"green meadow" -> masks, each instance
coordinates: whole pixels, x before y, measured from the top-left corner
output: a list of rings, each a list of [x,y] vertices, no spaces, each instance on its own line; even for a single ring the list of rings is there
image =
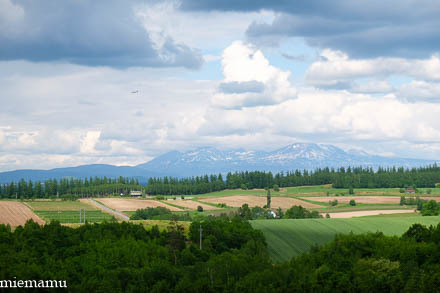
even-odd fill
[[[370,232],[382,232],[386,235],[402,235],[413,223],[418,223],[429,226],[438,224],[440,221],[440,216],[430,217],[411,216],[413,217],[391,216],[386,217],[378,216],[343,219],[293,219],[271,220],[258,220],[250,221],[253,227],[263,232],[267,242],[269,252],[274,261],[279,262],[288,260],[292,257],[307,251],[314,245],[320,245],[328,242],[332,240],[336,234],[344,234],[352,232],[356,234]]]

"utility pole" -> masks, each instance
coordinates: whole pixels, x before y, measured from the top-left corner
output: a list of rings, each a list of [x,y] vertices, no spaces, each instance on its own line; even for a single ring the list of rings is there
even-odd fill
[[[84,209],[80,209],[80,221],[79,221],[81,225],[84,221],[85,224],[86,216],[86,210]]]
[[[200,223],[200,230],[199,228],[200,234],[200,251],[202,248],[202,227]]]

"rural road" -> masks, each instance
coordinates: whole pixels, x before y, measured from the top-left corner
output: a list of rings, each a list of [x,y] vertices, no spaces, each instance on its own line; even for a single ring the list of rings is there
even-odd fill
[[[122,213],[118,211],[114,210],[111,209],[92,199],[88,198],[87,200],[93,205],[109,213],[114,215],[116,218],[121,219],[127,221],[129,221],[130,218]]]

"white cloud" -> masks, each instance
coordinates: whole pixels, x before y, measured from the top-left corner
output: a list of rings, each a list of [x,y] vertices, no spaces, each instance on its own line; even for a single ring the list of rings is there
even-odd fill
[[[244,108],[240,110],[214,109],[207,112],[205,116],[206,122],[200,129],[200,135],[221,136],[226,140],[236,135],[244,136],[249,135],[257,136],[264,134],[269,140],[275,137],[291,137],[301,141],[311,140],[317,142],[363,144],[370,141],[382,142],[399,141],[403,140],[414,143],[431,142],[440,142],[440,124],[436,117],[440,117],[440,105],[420,102],[416,104],[405,103],[393,95],[389,95],[379,99],[368,94],[356,94],[345,91],[304,89],[299,92],[297,99],[285,101],[280,104],[250,108]]]
[[[440,57],[435,55],[428,59],[414,59],[392,58],[356,59],[350,59],[343,51],[336,51],[329,49],[324,49],[321,53],[321,58],[313,63],[307,70],[305,79],[308,84],[316,86],[332,86],[358,78],[366,78],[370,77],[375,78],[381,77],[383,78],[392,75],[405,75],[415,78],[431,80],[440,80]]]
[[[351,87],[350,91],[356,93],[369,93],[373,94],[378,93],[389,93],[393,91],[393,87],[388,81],[384,80],[369,80],[369,81],[361,83],[356,82],[355,81]]]
[[[264,10],[257,12],[225,12],[213,11],[207,12],[185,11],[179,10],[181,1],[170,0],[172,1],[162,1],[152,4],[137,5],[135,8],[135,13],[143,24],[145,28],[156,42],[160,42],[164,40],[164,36],[169,36],[177,42],[187,44],[193,47],[200,48],[208,52],[216,51],[230,44],[231,40],[238,39],[242,39],[248,27],[254,20],[271,18],[275,14],[271,11]]]
[[[253,107],[263,105],[277,104],[289,99],[294,99],[296,96],[296,90],[291,84],[289,80],[290,76],[290,72],[284,71],[270,64],[261,51],[251,45],[236,41],[224,50],[222,57],[222,66],[224,78],[223,83],[230,88],[237,88],[236,92],[221,90],[212,97],[212,104],[217,107],[230,109],[246,107]],[[259,90],[254,90],[255,86],[258,86]]]
[[[100,131],[88,131],[85,136],[81,138],[80,152],[86,154],[93,154],[95,151],[95,146],[99,139],[100,135]]]
[[[435,83],[418,80],[414,80],[407,84],[402,85],[399,89],[397,95],[402,98],[406,99],[410,101],[419,100],[423,100],[440,101],[440,83]]]

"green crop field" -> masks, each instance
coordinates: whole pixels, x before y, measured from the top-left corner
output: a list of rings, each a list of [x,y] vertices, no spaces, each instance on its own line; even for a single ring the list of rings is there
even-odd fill
[[[315,244],[323,244],[332,240],[336,234],[352,233],[361,233],[381,231],[386,235],[402,235],[412,224],[417,223],[425,225],[437,225],[440,221],[440,217],[419,217],[368,217],[344,219],[297,219],[275,220],[258,220],[250,221],[253,227],[262,231],[265,235],[271,257],[277,262],[288,260],[292,257],[307,251]]]
[[[47,222],[54,221],[58,221],[63,224],[74,223],[80,223],[80,214],[79,210],[77,211],[59,211],[61,212],[53,211],[35,211],[36,214],[42,218]],[[112,215],[103,212],[99,210],[95,210],[91,211],[86,211],[85,220],[90,223],[94,222],[98,222],[109,221],[112,219]]]
[[[55,201],[47,200],[42,201],[24,201],[32,210],[37,211],[79,211],[80,209],[84,209],[89,211],[96,210],[96,208],[86,203],[78,201],[63,201],[59,200]]]

